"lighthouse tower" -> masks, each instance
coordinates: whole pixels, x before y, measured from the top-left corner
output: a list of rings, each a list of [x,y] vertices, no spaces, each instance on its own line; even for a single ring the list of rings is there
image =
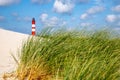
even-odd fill
[[[36,34],[35,29],[35,18],[33,18],[32,21],[32,33],[30,33],[34,36]]]

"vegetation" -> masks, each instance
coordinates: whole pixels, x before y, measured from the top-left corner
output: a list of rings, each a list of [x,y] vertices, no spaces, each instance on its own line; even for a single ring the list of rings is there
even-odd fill
[[[86,34],[86,32],[68,31],[56,31],[52,32],[48,31],[50,32],[43,32],[39,34],[41,35],[31,37],[24,43],[22,48],[21,51],[20,59],[18,67],[16,73],[19,80],[67,80],[120,80],[120,38],[112,38],[110,35],[109,31],[98,31],[94,33],[89,33],[89,35]]]

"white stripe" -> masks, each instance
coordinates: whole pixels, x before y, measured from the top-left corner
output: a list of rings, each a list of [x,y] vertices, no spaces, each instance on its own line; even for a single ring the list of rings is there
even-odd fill
[[[32,29],[32,31],[35,31],[35,29]]]
[[[32,24],[32,27],[35,27],[35,24]]]

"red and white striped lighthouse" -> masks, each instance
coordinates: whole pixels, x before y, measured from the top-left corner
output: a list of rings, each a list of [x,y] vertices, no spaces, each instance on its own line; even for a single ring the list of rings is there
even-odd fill
[[[33,18],[32,21],[32,33],[30,33],[34,36],[36,34],[35,29],[35,18]]]

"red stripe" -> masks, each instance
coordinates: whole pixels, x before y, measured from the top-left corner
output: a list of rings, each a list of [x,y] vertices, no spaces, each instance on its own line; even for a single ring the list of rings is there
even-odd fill
[[[35,24],[35,21],[32,21],[32,24]]]
[[[35,29],[35,27],[31,27],[34,29]]]
[[[36,34],[33,30],[32,33],[33,36]]]

